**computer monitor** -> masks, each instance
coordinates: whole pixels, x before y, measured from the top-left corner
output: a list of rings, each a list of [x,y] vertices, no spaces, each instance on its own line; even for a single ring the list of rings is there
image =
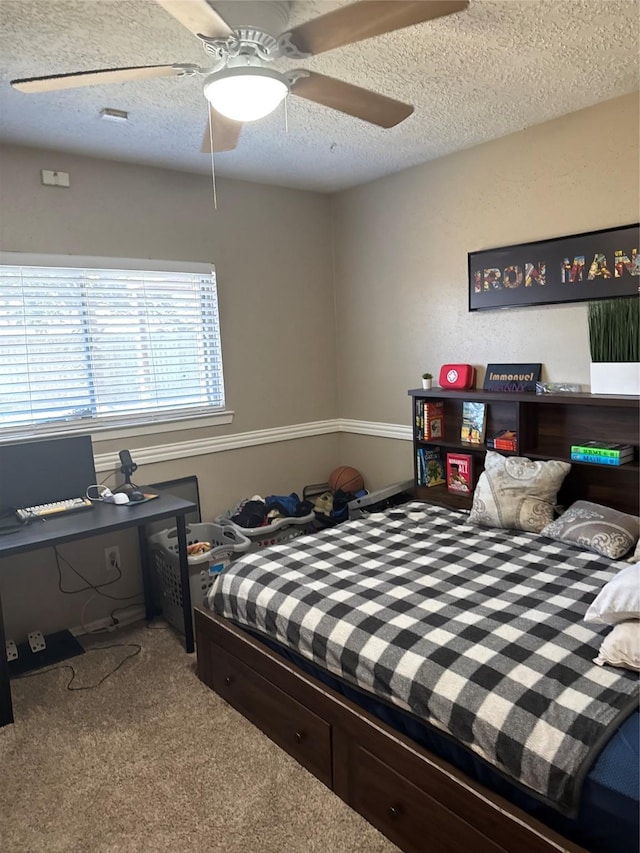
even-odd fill
[[[83,496],[88,486],[96,483],[96,476],[91,437],[86,435],[36,441],[27,441],[0,445],[0,510],[21,507],[28,507]]]

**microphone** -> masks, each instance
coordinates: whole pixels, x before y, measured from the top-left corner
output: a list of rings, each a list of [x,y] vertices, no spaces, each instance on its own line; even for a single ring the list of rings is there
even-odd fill
[[[121,464],[121,473],[129,476],[137,470],[137,464],[133,462],[130,452],[126,449],[119,452],[119,456]]]

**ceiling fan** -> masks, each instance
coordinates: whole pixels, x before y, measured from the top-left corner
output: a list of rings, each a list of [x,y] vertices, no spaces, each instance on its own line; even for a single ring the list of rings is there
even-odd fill
[[[155,0],[160,6],[200,39],[212,63],[207,67],[181,63],[104,69],[11,80],[12,87],[25,93],[39,93],[70,88],[164,77],[202,75],[204,93],[210,105],[210,124],[205,133],[201,150],[208,153],[233,150],[237,145],[243,122],[265,117],[289,94],[326,106],[384,128],[393,127],[412,114],[413,106],[325,75],[303,69],[281,72],[268,66],[276,59],[301,59],[463,10],[468,6],[468,0],[360,0],[301,24],[275,37],[259,28],[240,26],[234,30],[206,0]]]

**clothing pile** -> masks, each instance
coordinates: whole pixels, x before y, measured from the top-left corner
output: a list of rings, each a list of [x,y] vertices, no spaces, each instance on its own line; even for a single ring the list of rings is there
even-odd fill
[[[327,490],[312,498],[311,500],[316,517],[317,527],[323,527],[332,526],[348,519],[349,515],[348,502],[354,500],[356,495],[340,490],[334,491]]]
[[[268,525],[282,518],[300,518],[310,514],[314,509],[313,502],[306,500],[300,500],[297,494],[292,493],[285,496],[272,495],[265,498],[257,495],[245,499],[225,514],[232,522],[241,527],[248,528],[255,528]]]

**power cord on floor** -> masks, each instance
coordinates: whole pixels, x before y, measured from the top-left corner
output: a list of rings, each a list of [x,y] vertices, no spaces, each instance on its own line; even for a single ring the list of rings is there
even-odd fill
[[[91,690],[97,688],[120,669],[127,661],[140,654],[142,647],[139,643],[119,643],[85,649],[85,655],[91,652],[117,648],[130,648],[135,650],[127,655],[109,672],[100,679],[97,684],[73,687],[73,683],[77,676],[76,671],[72,665],[66,664],[54,665],[35,672],[23,674],[15,677],[18,679],[29,678],[42,675],[57,670],[69,670],[72,676],[65,686],[66,690],[73,691]]]

